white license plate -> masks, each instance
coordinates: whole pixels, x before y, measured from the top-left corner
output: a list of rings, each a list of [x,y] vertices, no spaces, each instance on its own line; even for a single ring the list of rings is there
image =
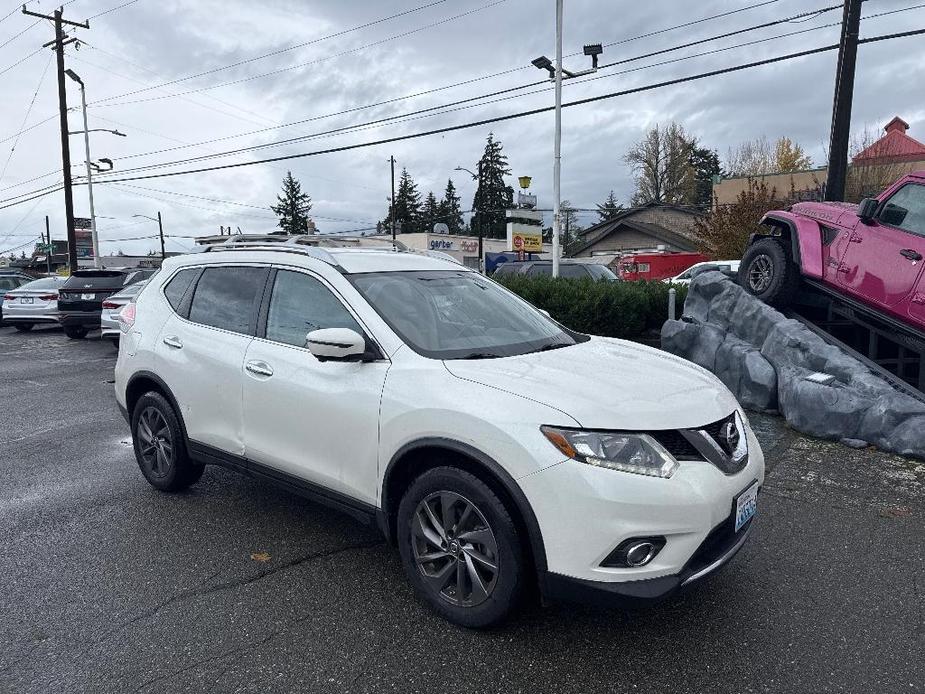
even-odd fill
[[[23,304],[33,304],[34,302],[34,298],[30,297],[24,297],[20,298],[20,303]]]
[[[93,293],[82,293],[81,295],[81,299],[84,300],[94,300],[95,298],[95,294]]]
[[[756,481],[752,486],[738,496],[736,500],[735,527],[735,532],[737,532],[754,516],[756,512],[759,485]]]

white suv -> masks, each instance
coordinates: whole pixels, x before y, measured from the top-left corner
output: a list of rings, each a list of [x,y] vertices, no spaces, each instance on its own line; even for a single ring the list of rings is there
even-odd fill
[[[492,281],[449,260],[395,249],[325,248],[291,243],[223,247],[170,259],[121,315],[123,333],[115,373],[116,398],[131,426],[136,457],[143,475],[158,489],[175,492],[198,481],[206,464],[217,464],[266,479],[374,524],[399,548],[407,576],[420,597],[447,620],[470,627],[488,626],[506,616],[535,581],[542,596],[630,606],[662,600],[726,563],[747,541],[765,463],[747,419],[730,392],[710,373],[676,357],[634,343],[574,333]]]

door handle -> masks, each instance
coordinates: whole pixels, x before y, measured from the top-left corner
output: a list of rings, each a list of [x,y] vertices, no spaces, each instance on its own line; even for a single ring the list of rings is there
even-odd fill
[[[162,341],[166,345],[173,348],[177,349],[181,349],[183,346],[182,341],[178,337],[174,336],[165,336]]]
[[[261,361],[248,361],[245,366],[246,370],[257,375],[269,377],[273,375],[273,370],[268,363]]]
[[[923,259],[923,255],[912,249],[904,249],[899,252],[904,257],[915,262],[922,260]]]

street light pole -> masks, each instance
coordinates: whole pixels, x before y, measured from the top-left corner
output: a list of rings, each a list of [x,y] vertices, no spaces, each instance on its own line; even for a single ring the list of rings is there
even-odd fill
[[[560,245],[560,186],[561,164],[561,118],[562,96],[562,45],[563,23],[563,0],[556,0],[556,55],[555,78],[555,127],[553,184],[554,202],[554,211],[552,249],[552,274],[554,278],[559,277]]]
[[[92,185],[92,172],[90,152],[89,131],[87,115],[87,106],[85,88],[83,81],[76,77],[75,73],[71,72],[69,75],[76,79],[80,87],[84,132],[85,155],[86,159],[85,163],[86,169],[88,197],[89,201],[91,236],[94,259],[94,267],[99,268],[100,266],[99,247],[96,226],[96,221]]]

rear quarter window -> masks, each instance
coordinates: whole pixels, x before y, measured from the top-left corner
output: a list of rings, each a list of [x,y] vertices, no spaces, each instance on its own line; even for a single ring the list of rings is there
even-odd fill
[[[165,297],[174,311],[180,313],[183,300],[191,285],[199,272],[199,268],[187,268],[179,272],[171,279],[167,283],[163,291]]]

